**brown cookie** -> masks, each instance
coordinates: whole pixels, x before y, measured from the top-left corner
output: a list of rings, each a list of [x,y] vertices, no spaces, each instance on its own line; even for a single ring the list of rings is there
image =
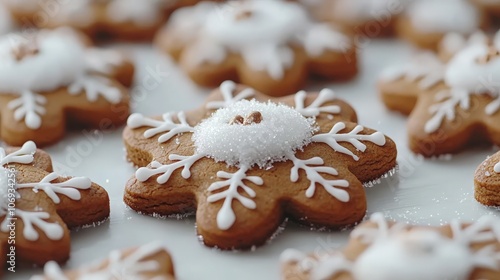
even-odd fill
[[[454,220],[450,224],[438,227],[408,225],[404,223],[387,222],[380,212],[372,215],[370,220],[357,227],[351,234],[349,242],[343,250],[321,254],[308,255],[293,249],[286,250],[281,256],[283,280],[305,280],[309,279],[338,280],[348,280],[427,279],[500,279],[500,218],[492,216],[484,216],[472,223],[464,223]]]
[[[485,11],[490,15],[496,19],[500,16],[500,2],[496,1],[486,0],[468,0],[477,6],[481,9]]]
[[[53,171],[50,157],[44,151],[38,150],[33,142],[27,142],[20,148],[13,148],[6,151],[0,148],[0,222],[0,241],[8,259],[3,264],[8,270],[15,271],[17,265],[23,263],[27,264],[42,265],[49,261],[63,263],[69,258],[70,250],[70,234],[68,229],[75,228],[102,222],[109,217],[109,199],[105,190],[85,177],[62,177]]]
[[[151,243],[138,247],[129,249],[113,251],[109,254],[108,258],[100,262],[85,266],[74,270],[63,271],[56,262],[50,262],[45,265],[44,271],[44,275],[34,276],[29,280],[61,280],[96,279],[133,279],[137,280],[142,279],[175,280],[174,268],[171,256],[165,246],[158,243]]]
[[[214,87],[226,80],[237,80],[269,95],[281,96],[297,92],[303,85],[311,74],[333,80],[347,80],[357,75],[357,57],[355,47],[350,37],[337,28],[329,24],[316,22],[310,19],[305,8],[295,3],[284,1],[231,1],[226,4],[202,2],[195,6],[180,9],[173,14],[169,22],[157,35],[156,44],[161,50],[171,55],[192,80],[200,85]]]
[[[484,161],[483,163],[479,165],[475,172],[474,181],[474,195],[477,201],[485,205],[490,206],[500,206],[500,151]]]
[[[409,115],[415,106],[421,92],[433,88],[444,79],[445,65],[436,55],[430,52],[420,52],[413,55],[408,62],[392,66],[383,70],[379,78],[378,85],[379,94],[383,102],[388,109],[400,112],[405,115]]]
[[[68,26],[80,30],[95,39],[145,40],[151,40],[157,29],[163,25],[171,12],[181,7],[196,4],[200,0],[146,0],[140,1],[130,0],[80,1],[72,2],[27,0],[22,1],[14,0],[5,0],[7,5],[18,22],[25,27],[52,28],[63,26]]]
[[[408,1],[400,1],[384,0],[380,1],[366,0],[297,0],[309,8],[315,17],[323,21],[328,21],[337,24],[345,29],[371,38],[392,36],[395,31],[395,24],[397,19],[404,10]]]
[[[421,1],[413,1],[408,7],[403,15],[399,17],[396,26],[397,33],[403,39],[419,47],[429,49],[435,50],[444,35],[450,32],[454,32],[465,35],[471,34],[480,28],[486,28],[488,25],[488,18],[483,11],[466,1],[445,1],[423,0]]]
[[[226,81],[208,97],[207,102],[199,109],[185,113],[166,113],[161,117],[147,118],[135,113],[130,117],[123,135],[128,156],[131,162],[141,167],[126,185],[124,202],[133,209],[143,214],[164,216],[196,212],[197,231],[205,245],[225,249],[245,249],[264,244],[280,226],[286,217],[307,225],[331,228],[339,228],[355,224],[364,217],[366,209],[365,192],[363,186],[393,171],[396,165],[396,147],[392,140],[381,133],[358,125],[355,112],[347,103],[337,99],[330,90],[307,94],[303,90],[292,97],[272,98],[247,87]]]
[[[480,44],[474,44],[457,53],[449,63],[444,74],[445,78],[443,82],[432,88],[421,93],[414,109],[409,118],[408,124],[409,142],[411,150],[425,156],[433,156],[458,152],[472,144],[500,144],[500,90],[498,86],[498,75],[500,71],[500,54],[498,50],[500,46],[500,40],[495,40],[494,45]]]
[[[104,50],[88,46],[88,42],[84,36],[68,29],[58,29],[53,31],[43,30],[28,39],[18,34],[7,35],[0,39],[0,109],[1,120],[0,135],[5,142],[11,145],[20,145],[28,140],[33,140],[40,146],[53,144],[63,137],[67,127],[87,127],[101,129],[108,129],[124,123],[129,113],[129,100],[128,91],[123,85],[131,85],[134,69],[130,61],[121,53],[111,50]]]

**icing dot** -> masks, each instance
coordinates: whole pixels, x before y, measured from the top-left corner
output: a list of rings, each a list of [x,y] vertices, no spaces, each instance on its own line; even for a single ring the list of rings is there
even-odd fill
[[[472,269],[472,255],[468,246],[445,237],[434,231],[419,230],[394,236],[390,238],[385,238],[375,243],[370,247],[358,258],[353,270],[355,279],[365,280],[408,279],[412,280],[423,279],[467,279]]]
[[[285,160],[288,153],[292,153],[309,143],[315,130],[310,120],[304,117],[294,109],[284,105],[271,103],[264,103],[253,100],[242,100],[217,111],[210,117],[195,127],[193,138],[198,154],[204,154],[218,161],[223,161],[230,165],[241,165],[250,166],[257,165],[262,168],[269,167],[273,162]],[[244,121],[250,116],[255,116],[255,112],[259,113],[259,122],[254,120],[246,125],[235,122],[235,118]]]
[[[494,170],[496,173],[500,173],[500,162],[498,163],[494,166]]]

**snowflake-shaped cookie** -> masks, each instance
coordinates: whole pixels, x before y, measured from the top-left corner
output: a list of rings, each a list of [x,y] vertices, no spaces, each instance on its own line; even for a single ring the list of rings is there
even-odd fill
[[[20,148],[0,149],[0,242],[7,251],[7,262],[14,258],[12,263],[2,264],[10,270],[15,270],[16,263],[24,263],[42,265],[49,261],[64,262],[69,258],[70,248],[70,234],[68,229],[90,225],[103,221],[109,217],[109,199],[105,190],[84,177],[63,177],[52,171],[51,159],[45,152],[38,150],[33,142],[27,142]]]
[[[193,4],[200,0],[144,0],[140,1],[130,0],[82,0],[74,2],[56,3],[48,15],[44,12],[48,10],[47,4],[36,0],[5,0],[7,5],[17,19],[25,24],[31,24],[40,28],[53,28],[63,26],[68,26],[80,30],[95,39],[104,39],[115,38],[129,40],[150,40],[154,35],[156,31],[165,21],[171,12],[180,7]],[[45,20],[38,20],[41,16]]]
[[[481,43],[472,44],[456,54],[446,67],[444,81],[437,86],[420,94],[417,104],[410,116],[408,126],[410,147],[414,152],[428,156],[444,154],[457,152],[467,147],[471,142],[478,143],[485,143],[500,144],[500,52],[500,41],[497,35],[492,45]]]
[[[111,252],[105,260],[73,270],[67,271],[63,271],[56,262],[51,262],[47,263],[44,268],[44,276],[34,276],[29,280],[59,280],[82,279],[122,279],[145,280],[149,279],[160,280],[174,280],[174,269],[172,259],[166,247],[159,243],[150,243],[139,247],[122,250],[118,250]]]
[[[349,279],[355,280],[420,279],[498,279],[500,275],[500,219],[493,216],[484,216],[472,223],[464,223],[454,220],[449,225],[438,227],[413,226],[402,223],[387,222],[381,213],[372,214],[371,220],[352,231],[349,244],[341,252],[332,252],[321,255],[308,255],[292,249],[286,250],[281,256],[284,280],[315,280],[320,279],[324,280]]]
[[[485,205],[490,206],[500,206],[500,152],[497,153],[488,158],[478,166],[475,172],[474,180],[474,184],[475,188],[474,195],[477,201]]]
[[[202,2],[193,7],[183,8],[175,12],[163,30],[159,32],[156,42],[159,47],[179,61],[180,65],[193,81],[201,85],[214,87],[228,79],[236,79],[269,95],[280,96],[293,93],[302,87],[310,73],[330,79],[348,79],[356,75],[357,71],[356,51],[351,38],[335,26],[311,20],[304,7],[290,1],[231,1],[225,4]]]
[[[106,128],[111,125],[118,125],[125,122],[129,109],[129,99],[127,90],[121,83],[130,85],[133,74],[133,67],[123,55],[114,51],[88,47],[82,35],[68,29],[59,29],[51,31],[44,30],[37,33],[31,38],[25,38],[17,34],[10,34],[0,38],[0,92],[1,138],[10,145],[19,145],[31,139],[41,146],[51,144],[62,138],[67,126],[86,126],[96,128]]]
[[[279,227],[286,216],[305,224],[333,228],[348,226],[358,222],[365,215],[366,203],[363,185],[383,176],[392,171],[396,164],[396,149],[394,143],[380,132],[365,128],[355,123],[357,115],[349,105],[337,99],[332,91],[326,89],[318,93],[308,94],[302,91],[292,96],[274,99],[245,86],[239,86],[226,80],[209,98],[202,108],[190,112],[167,113],[159,118],[148,118],[138,114],[130,116],[124,137],[129,159],[135,164],[141,167],[127,184],[124,200],[132,209],[145,214],[164,216],[196,212],[197,230],[202,241],[208,246],[214,246],[224,249],[242,249],[265,243]]]

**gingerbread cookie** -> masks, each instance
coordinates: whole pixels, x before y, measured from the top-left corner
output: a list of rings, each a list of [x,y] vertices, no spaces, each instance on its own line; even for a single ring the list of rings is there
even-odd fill
[[[500,55],[499,51],[500,41],[496,40],[493,45],[483,44],[475,44],[457,53],[446,68],[444,81],[431,89],[422,92],[414,109],[409,118],[408,128],[410,147],[412,151],[427,156],[431,156],[457,152],[465,148],[470,144],[489,143],[500,145],[500,91],[497,82],[500,71]]]
[[[341,26],[348,30],[352,30],[359,34],[365,35],[371,38],[378,37],[384,37],[394,35],[395,24],[397,19],[407,6],[409,1],[405,0],[396,1],[392,0],[379,0],[375,1],[371,0],[298,0],[311,10],[313,15],[320,20],[332,22]]]
[[[422,226],[415,226],[404,223],[388,222],[380,212],[372,215],[369,221],[357,227],[351,234],[349,243],[343,250],[319,255],[308,255],[293,249],[286,250],[281,256],[283,280],[304,280],[311,279],[334,280],[341,279],[352,280],[425,279],[500,279],[500,218],[492,216],[484,216],[472,223],[465,223],[454,220],[450,224],[438,227]]]
[[[474,195],[477,201],[485,205],[490,206],[500,206],[500,151],[484,161],[481,165],[479,165],[475,172],[474,181],[475,190]]]
[[[133,40],[150,40],[154,35],[157,29],[165,23],[169,13],[180,7],[194,4],[200,0],[144,0],[140,1],[130,0],[86,0],[71,2],[44,1],[30,0],[26,1],[12,0],[6,0],[7,4],[17,20],[23,25],[32,25],[42,28],[53,28],[63,26],[69,26],[80,30],[93,38]]]
[[[281,96],[297,92],[311,74],[334,80],[344,80],[354,77],[357,72],[357,61],[355,48],[350,37],[334,26],[324,23],[315,22],[310,19],[305,8],[295,3],[284,1],[232,1],[226,4],[203,2],[193,7],[182,8],[174,13],[165,27],[159,33],[156,40],[156,45],[177,60],[182,68],[193,81],[200,85],[215,87],[225,80],[238,80],[270,95]]]
[[[70,250],[70,234],[68,229],[90,225],[104,221],[109,217],[109,199],[105,190],[87,178],[81,177],[63,177],[53,172],[50,156],[44,152],[36,149],[36,145],[32,142],[27,142],[20,148],[0,149],[0,243],[7,252],[7,261],[1,265],[11,271],[15,271],[17,264],[24,263],[38,265],[43,265],[49,261],[64,262],[69,258]]]
[[[67,280],[90,279],[130,279],[139,280],[143,279],[174,280],[174,269],[172,259],[167,249],[161,243],[151,243],[139,247],[118,251],[114,251],[109,254],[108,258],[103,261],[82,267],[74,270],[63,271],[56,262],[50,262],[45,265],[44,271],[44,275],[38,276],[34,276],[29,280]]]
[[[400,112],[408,116],[413,109],[418,99],[420,92],[433,88],[444,79],[445,65],[433,52],[419,52],[412,57],[408,62],[386,68],[382,72],[379,78],[378,85],[378,89],[381,99],[388,109]]]
[[[120,53],[88,47],[82,40],[82,36],[68,29],[60,29],[52,31],[42,30],[29,39],[15,34],[6,35],[0,41],[0,113],[1,117],[0,136],[9,145],[20,145],[28,140],[33,140],[40,146],[52,144],[62,138],[67,127],[81,126],[102,129],[106,129],[125,123],[129,112],[129,100],[128,91],[121,83],[128,85],[132,83],[133,67]]]
[[[409,5],[404,14],[398,18],[397,27],[398,36],[419,47],[430,49],[436,49],[438,44],[445,34],[450,32],[454,32],[466,35],[471,34],[481,27],[486,28],[488,19],[484,13],[466,0],[444,0],[440,1],[430,0],[414,1]]]
[[[392,172],[396,165],[396,147],[392,140],[381,133],[356,124],[356,114],[348,104],[337,99],[330,90],[307,94],[303,91],[291,96],[273,99],[250,88],[226,81],[210,96],[202,108],[190,112],[166,113],[162,117],[148,118],[138,114],[131,115],[124,133],[124,141],[130,161],[141,167],[127,184],[124,199],[126,204],[140,213],[163,216],[196,212],[198,234],[205,245],[225,249],[245,249],[264,244],[279,227],[287,216],[303,224],[332,228],[343,227],[354,224],[365,216],[366,202],[363,185]]]

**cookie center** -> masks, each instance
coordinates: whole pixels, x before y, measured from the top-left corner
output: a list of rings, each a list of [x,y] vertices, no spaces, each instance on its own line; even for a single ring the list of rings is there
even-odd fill
[[[287,155],[301,149],[306,145],[311,142],[311,138],[315,131],[314,121],[304,117],[294,109],[283,104],[265,103],[254,101],[242,100],[215,112],[208,118],[195,127],[193,138],[196,149],[196,153],[205,155],[214,159],[219,162],[224,162],[231,166],[245,166],[250,167],[256,165],[261,168],[271,167],[274,162],[286,160]]]
[[[28,41],[20,44],[12,48],[12,54],[16,60],[16,61],[20,61],[27,57],[36,55],[38,54],[40,50],[37,42],[35,39]]]
[[[261,123],[262,121],[262,114],[256,110],[245,117],[243,117],[240,115],[235,116],[229,123],[230,124],[248,125]]]

